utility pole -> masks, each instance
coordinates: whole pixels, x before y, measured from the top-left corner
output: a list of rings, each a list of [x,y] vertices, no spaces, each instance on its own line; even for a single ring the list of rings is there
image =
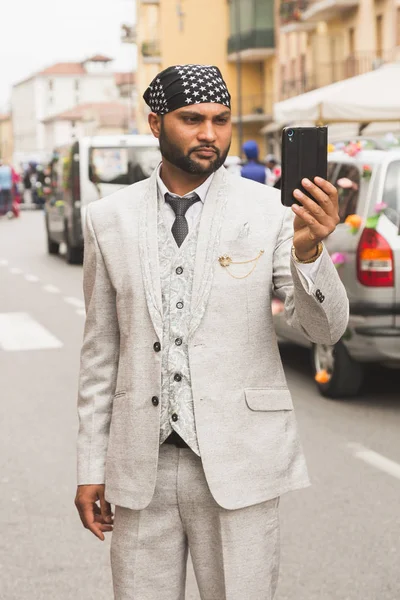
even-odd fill
[[[236,47],[236,61],[237,83],[237,105],[238,113],[237,120],[238,141],[239,149],[238,154],[241,158],[242,153],[243,137],[242,110],[242,73],[241,48],[241,19],[240,0],[232,0],[232,5],[235,12]]]

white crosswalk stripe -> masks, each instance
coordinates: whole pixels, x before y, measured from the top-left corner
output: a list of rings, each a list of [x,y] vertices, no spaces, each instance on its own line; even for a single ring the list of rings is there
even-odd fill
[[[0,313],[0,349],[7,351],[22,351],[61,348],[64,344],[44,327],[27,313],[21,312],[15,312],[13,313]]]

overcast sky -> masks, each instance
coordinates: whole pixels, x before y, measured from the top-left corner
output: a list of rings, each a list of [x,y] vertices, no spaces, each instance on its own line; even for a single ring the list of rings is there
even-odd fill
[[[99,52],[115,59],[114,68],[119,71],[133,70],[135,64],[135,46],[120,43],[121,23],[133,23],[135,18],[135,0],[0,0],[2,5],[0,17],[1,26],[0,35],[0,111],[4,112],[9,106],[10,92],[13,84],[56,62],[80,61]]]

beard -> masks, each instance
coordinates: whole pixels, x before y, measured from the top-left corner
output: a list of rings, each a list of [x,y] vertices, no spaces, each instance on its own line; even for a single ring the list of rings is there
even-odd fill
[[[219,169],[224,164],[230,149],[230,145],[222,152],[215,146],[211,144],[208,145],[204,144],[194,147],[186,155],[178,145],[169,140],[162,123],[159,138],[160,152],[165,159],[176,167],[189,174],[198,175],[210,175]],[[208,160],[208,165],[195,160],[192,156],[193,153],[202,149],[212,149],[215,153],[215,158]]]

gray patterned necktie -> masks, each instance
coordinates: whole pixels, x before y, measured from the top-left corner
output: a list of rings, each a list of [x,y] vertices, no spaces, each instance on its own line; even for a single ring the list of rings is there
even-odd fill
[[[187,220],[185,216],[188,209],[194,204],[200,200],[199,196],[195,193],[187,197],[177,197],[167,193],[165,195],[165,201],[173,208],[176,217],[171,230],[178,247],[180,247],[188,234],[189,229]]]

